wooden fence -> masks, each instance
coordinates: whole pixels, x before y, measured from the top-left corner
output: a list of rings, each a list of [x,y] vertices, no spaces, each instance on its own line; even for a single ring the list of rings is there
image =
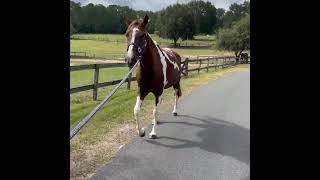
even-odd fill
[[[206,70],[207,73],[210,68],[224,68],[238,64],[243,63],[250,63],[250,61],[246,62],[241,61],[237,62],[235,56],[226,56],[222,57],[208,57],[196,58],[192,59],[187,57],[181,64],[181,73],[182,77],[188,77],[189,72],[197,71],[199,74],[201,70]],[[127,63],[110,63],[106,64],[94,64],[86,65],[70,66],[70,72],[74,71],[89,70],[94,69],[94,75],[93,84],[78,87],[70,88],[70,94],[76,93],[93,89],[93,100],[97,100],[98,88],[115,85],[119,83],[122,79],[99,83],[99,70],[105,68],[123,67],[127,67]],[[126,79],[127,85],[127,89],[130,89],[132,81],[136,81],[136,78],[131,75]]]
[[[75,36],[71,36],[71,38],[69,39],[76,40],[90,40],[99,41],[114,42],[120,43],[124,43],[127,41],[124,39],[110,39],[106,37],[91,37]]]
[[[181,43],[176,43],[176,47],[174,44],[175,43],[170,43],[169,46],[172,47],[187,48],[211,48],[212,46],[212,44],[204,43],[193,43],[183,42],[179,42]]]
[[[70,52],[70,56],[83,57],[88,57],[87,54],[87,52]]]
[[[120,54],[106,54],[98,56],[92,53],[88,52],[70,52],[70,58],[82,58],[95,59],[112,60],[122,60],[126,57],[126,53]]]

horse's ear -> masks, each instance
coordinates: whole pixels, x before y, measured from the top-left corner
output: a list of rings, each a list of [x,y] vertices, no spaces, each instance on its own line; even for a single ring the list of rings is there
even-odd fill
[[[125,16],[124,15],[123,19],[127,26],[129,26],[131,22],[132,21],[128,20],[129,19]]]
[[[148,15],[146,14],[144,18],[143,24],[144,24],[145,27],[148,23]]]

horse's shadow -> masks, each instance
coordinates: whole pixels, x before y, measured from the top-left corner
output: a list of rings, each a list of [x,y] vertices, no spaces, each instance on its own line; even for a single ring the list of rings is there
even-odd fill
[[[146,141],[155,145],[158,145],[176,149],[185,148],[198,147],[209,152],[218,153],[224,155],[231,156],[235,158],[240,161],[250,165],[250,130],[242,127],[233,123],[228,122],[221,120],[213,118],[208,118],[204,119],[192,116],[186,115],[179,115],[180,119],[179,121],[162,121],[161,124],[170,123],[175,123],[193,126],[201,127],[202,129],[194,135],[199,137],[202,141],[191,141],[186,139],[182,139],[173,137],[163,136],[159,136],[158,139],[168,139],[176,141],[183,142],[183,144],[177,145],[171,145],[165,144],[156,140],[146,140]],[[201,124],[187,122],[183,122],[184,119],[189,119],[193,121],[201,121]]]

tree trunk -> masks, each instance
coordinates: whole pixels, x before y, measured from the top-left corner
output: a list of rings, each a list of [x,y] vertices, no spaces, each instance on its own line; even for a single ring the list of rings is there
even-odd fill
[[[239,52],[239,57],[243,51],[245,49],[241,49],[240,54]],[[242,62],[243,64],[243,58],[242,60],[240,56],[241,64]]]
[[[178,39],[174,38],[174,47],[178,46],[176,44],[177,40]]]
[[[238,64],[239,60],[239,56],[238,58],[239,54],[238,56],[238,51],[235,51],[236,61]]]

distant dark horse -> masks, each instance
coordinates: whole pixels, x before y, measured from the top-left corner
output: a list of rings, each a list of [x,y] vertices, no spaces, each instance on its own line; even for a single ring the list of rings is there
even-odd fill
[[[150,92],[154,94],[155,98],[155,106],[153,112],[154,119],[153,120],[153,127],[149,137],[153,139],[157,137],[156,132],[156,126],[159,119],[159,108],[164,89],[173,87],[175,92],[175,103],[172,114],[177,116],[177,105],[178,99],[181,95],[180,80],[181,58],[177,53],[168,48],[160,48],[156,42],[151,39],[150,35],[146,32],[145,28],[148,22],[148,17],[146,14],[143,20],[134,20],[130,22],[126,21],[128,26],[126,33],[128,49],[127,50],[127,55],[126,59],[129,67],[132,67],[139,59],[139,63],[136,70],[136,77],[139,89],[135,107],[134,108],[134,114],[136,121],[136,126],[139,136],[143,137],[145,134],[145,129],[140,127],[140,108],[144,99]]]
[[[248,59],[249,57],[247,53],[241,53],[240,56],[240,62],[243,63],[248,63]]]

